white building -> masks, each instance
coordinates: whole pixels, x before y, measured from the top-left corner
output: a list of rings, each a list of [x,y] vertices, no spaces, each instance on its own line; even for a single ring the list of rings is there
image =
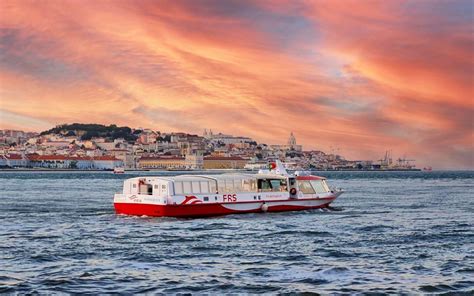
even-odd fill
[[[270,145],[270,148],[273,150],[280,150],[284,151],[288,150],[301,151],[303,150],[302,145],[298,145],[296,142],[296,139],[293,133],[294,132],[291,132],[286,145]]]

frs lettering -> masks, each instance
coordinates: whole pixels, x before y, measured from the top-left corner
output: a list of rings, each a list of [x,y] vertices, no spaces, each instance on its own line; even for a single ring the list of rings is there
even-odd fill
[[[223,202],[235,202],[237,201],[236,194],[224,194],[223,197]]]

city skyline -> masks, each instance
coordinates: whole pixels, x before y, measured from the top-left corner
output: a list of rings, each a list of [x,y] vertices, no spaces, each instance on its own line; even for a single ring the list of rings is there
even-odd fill
[[[416,159],[418,167],[473,169],[473,76],[472,1],[429,1],[421,2],[385,1],[232,1],[51,1],[47,2],[1,1],[0,9],[0,129],[16,129],[41,132],[59,124],[76,122],[109,124],[199,134],[206,128],[235,135],[247,136],[264,143],[280,143],[292,130],[306,149],[329,150],[339,146],[341,154],[351,159],[368,159],[380,156],[388,149],[393,149],[395,155],[407,155]]]

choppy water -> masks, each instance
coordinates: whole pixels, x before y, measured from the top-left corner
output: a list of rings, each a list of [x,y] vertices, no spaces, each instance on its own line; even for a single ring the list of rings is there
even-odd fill
[[[339,212],[306,211],[302,212],[235,215],[203,219],[146,218],[118,216],[113,213],[112,194],[121,190],[122,180],[134,175],[117,176],[110,173],[1,172],[0,177],[0,292],[39,293],[63,292],[68,293],[137,293],[142,292],[181,293],[274,293],[297,292],[338,293],[371,292],[406,293],[474,293],[474,172],[331,172],[319,173],[330,177],[330,183],[348,190],[333,205],[345,209]]]

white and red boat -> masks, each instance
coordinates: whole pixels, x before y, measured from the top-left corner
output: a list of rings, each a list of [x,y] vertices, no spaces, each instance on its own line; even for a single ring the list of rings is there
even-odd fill
[[[243,213],[294,211],[328,207],[343,191],[329,188],[324,177],[297,174],[293,175],[288,174],[280,162],[272,164],[272,170],[261,171],[257,174],[190,175],[184,175],[172,177],[138,177],[124,180],[123,193],[114,194],[114,206],[117,214],[155,216],[184,217],[199,217]]]
[[[115,167],[113,171],[114,174],[123,174],[125,173],[125,169],[122,167]]]

